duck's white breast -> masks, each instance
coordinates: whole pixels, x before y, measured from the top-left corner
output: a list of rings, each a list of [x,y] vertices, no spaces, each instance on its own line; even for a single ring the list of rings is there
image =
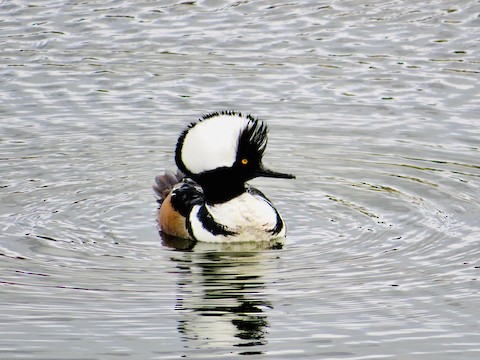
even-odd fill
[[[192,211],[190,218],[191,226],[195,236],[198,240],[212,242],[235,241],[268,241],[275,237],[281,237],[285,236],[285,231],[284,227],[278,234],[273,235],[270,231],[276,227],[278,219],[277,213],[270,203],[261,196],[245,193],[225,203],[212,205],[206,205],[207,210],[213,218],[215,222],[224,226],[228,230],[237,233],[231,236],[215,235],[204,228],[201,222],[198,218],[198,212],[201,206],[195,206]]]

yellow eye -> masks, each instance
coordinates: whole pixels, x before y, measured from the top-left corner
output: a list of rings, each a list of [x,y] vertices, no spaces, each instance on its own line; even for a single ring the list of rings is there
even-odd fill
[[[247,165],[248,163],[248,159],[244,158],[241,160],[241,162],[243,165]]]

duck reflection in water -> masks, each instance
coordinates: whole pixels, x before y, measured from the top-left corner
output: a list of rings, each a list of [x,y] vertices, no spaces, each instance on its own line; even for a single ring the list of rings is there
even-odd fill
[[[274,243],[264,243],[210,244],[202,243],[180,245],[189,250],[172,252],[172,259],[176,264],[178,272],[178,288],[176,310],[183,314],[178,323],[178,330],[187,349],[204,349],[240,347],[252,347],[242,354],[259,354],[262,350],[255,347],[267,344],[266,334],[269,326],[267,314],[273,307],[268,298],[265,279],[274,271],[278,263],[276,251],[272,250],[282,246],[278,241]],[[177,239],[173,242],[179,248],[180,244]],[[169,245],[169,241],[164,239],[164,244]]]

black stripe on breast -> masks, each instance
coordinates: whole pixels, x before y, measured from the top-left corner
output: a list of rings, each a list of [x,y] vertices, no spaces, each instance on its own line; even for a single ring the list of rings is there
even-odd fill
[[[275,211],[276,215],[276,224],[274,228],[268,231],[274,235],[280,233],[284,226],[284,223],[278,211],[272,206],[271,206],[274,211]]]
[[[227,236],[236,235],[237,233],[230,230],[225,226],[216,222],[205,206],[206,205],[202,205],[199,210],[197,216],[199,220],[202,224],[205,229],[211,233],[216,236],[220,235]]]
[[[267,231],[273,235],[275,235],[281,232],[284,227],[284,223],[279,213],[268,198],[259,190],[251,186],[247,186],[246,191],[255,196],[257,196],[263,198],[275,212],[276,216],[276,223],[275,227]]]

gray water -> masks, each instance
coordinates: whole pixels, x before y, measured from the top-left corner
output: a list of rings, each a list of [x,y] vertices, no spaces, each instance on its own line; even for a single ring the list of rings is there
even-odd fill
[[[0,1],[0,359],[206,359],[221,358],[282,359],[480,359],[480,209],[478,200],[480,193],[480,2],[476,0],[440,1],[215,1]],[[191,251],[179,251],[162,244],[155,222],[156,204],[151,187],[154,176],[174,167],[173,154],[177,136],[186,125],[206,113],[225,109],[250,113],[270,123],[270,143],[264,163],[275,170],[295,173],[297,180],[259,179],[253,181],[276,205],[288,225],[288,236],[282,249],[263,249],[250,244],[239,246],[197,246]]]

